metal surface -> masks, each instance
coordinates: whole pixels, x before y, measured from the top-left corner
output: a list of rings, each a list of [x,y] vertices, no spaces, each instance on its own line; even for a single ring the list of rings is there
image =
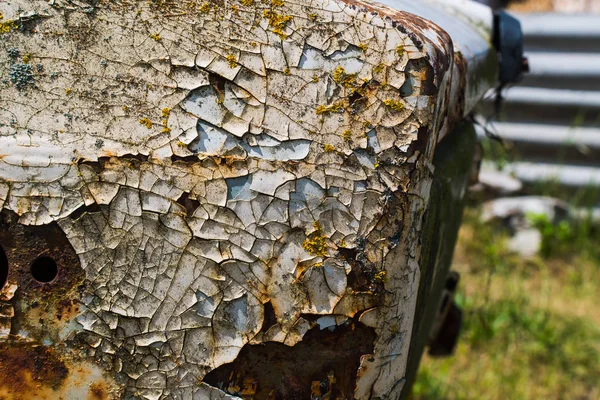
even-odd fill
[[[167,399],[288,398],[328,397],[397,399],[403,392],[422,271],[423,218],[428,209],[437,143],[455,128],[497,77],[496,51],[486,50],[491,23],[489,10],[469,5],[464,15],[447,1],[410,4],[437,16],[448,32],[422,17],[401,10],[405,2],[388,6],[364,1],[258,2],[247,0],[233,3],[157,0],[44,1],[20,0],[0,3],[2,46],[0,53],[0,208],[4,221],[1,244],[8,256],[8,279],[0,293],[5,326],[0,342],[2,372],[21,380],[0,382],[1,397],[15,398],[48,389],[63,397]],[[266,351],[281,363],[277,370],[258,369]],[[458,213],[445,220],[450,233],[456,228]],[[40,371],[38,360],[59,375],[49,377]],[[56,311],[69,301],[67,312]]]
[[[415,320],[411,342],[406,378],[409,387],[415,379],[422,353],[430,342],[431,329],[438,314],[439,307],[451,264],[455,245],[460,227],[467,189],[471,183],[470,179],[476,157],[478,144],[473,124],[465,123],[440,142],[434,162],[436,168],[431,191],[430,206],[425,217],[421,253],[421,261],[422,269],[416,313],[419,317]],[[405,392],[402,398],[407,398],[409,393]]]
[[[504,11],[497,11],[495,14],[495,29],[494,42],[500,58],[500,67],[499,76],[500,82],[504,85],[518,81],[524,72],[528,72],[528,66],[527,61],[523,56],[523,35],[520,23],[515,17]]]
[[[485,94],[488,88],[498,86],[498,60],[496,51],[491,44],[493,40],[494,30],[494,16],[492,11],[489,7],[467,0],[385,0],[384,3],[399,10],[405,10],[433,22],[450,34],[455,52],[466,63],[465,67],[459,64],[454,67],[460,69],[452,74],[454,78],[453,87],[461,89],[452,94],[455,106],[461,108],[463,113],[460,117],[468,115]],[[464,72],[460,70],[466,68],[466,83],[460,81]],[[467,90],[461,90],[464,84]]]

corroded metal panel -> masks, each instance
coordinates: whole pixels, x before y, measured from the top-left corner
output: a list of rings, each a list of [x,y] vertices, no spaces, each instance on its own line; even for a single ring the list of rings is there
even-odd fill
[[[460,121],[474,99],[466,90],[471,63],[446,31],[424,18],[382,5],[358,1],[289,2],[284,0],[227,2],[150,0],[46,1],[19,0],[0,4],[3,47],[0,56],[0,204],[3,233],[0,242],[7,256],[8,278],[2,290],[1,370],[22,382],[18,389],[9,381],[0,384],[9,399],[30,390],[74,397],[137,398],[299,398],[314,397],[397,398],[402,390],[419,283],[420,235],[432,178],[432,160],[437,141]],[[57,270],[57,277],[33,274],[35,265]],[[42,369],[30,359],[47,360]],[[278,361],[280,368],[260,368]]]

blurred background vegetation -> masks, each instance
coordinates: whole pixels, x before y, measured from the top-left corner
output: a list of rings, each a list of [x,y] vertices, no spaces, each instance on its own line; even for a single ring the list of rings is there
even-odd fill
[[[434,358],[424,355],[412,396],[412,400],[458,399],[600,399],[600,218],[593,219],[591,209],[600,205],[600,187],[568,188],[552,181],[525,184],[521,195],[536,195],[563,201],[570,208],[584,211],[579,216],[552,220],[545,214],[526,214],[527,224],[538,229],[541,235],[541,244],[536,256],[520,256],[509,249],[513,232],[501,221],[483,223],[484,195],[472,193],[465,213],[452,266],[461,276],[456,300],[463,310],[463,326],[455,354],[448,358]],[[565,9],[569,0],[478,0],[520,12],[545,12],[555,10],[557,4]],[[518,149],[489,140],[483,142],[485,159],[499,170],[521,159]],[[583,124],[577,117],[570,125],[575,128]],[[562,163],[560,150],[554,162]],[[548,123],[540,117],[538,123]],[[589,4],[596,0],[585,0]]]
[[[543,215],[530,215],[531,224],[537,226],[543,234],[540,255],[530,258],[519,257],[507,249],[508,233],[502,226],[480,222],[481,202],[472,198],[466,211],[452,267],[462,275],[456,300],[463,309],[463,327],[455,355],[444,360],[424,356],[413,392],[413,399],[600,399],[600,243],[600,227],[589,219],[567,220],[555,225]],[[580,207],[585,207],[590,199],[597,199],[598,189],[580,189],[578,193],[572,193],[567,196]],[[556,189],[550,181],[544,189],[550,194],[556,194]]]

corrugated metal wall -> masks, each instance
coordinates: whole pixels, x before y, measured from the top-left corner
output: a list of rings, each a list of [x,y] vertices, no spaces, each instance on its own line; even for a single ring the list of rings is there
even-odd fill
[[[506,166],[506,170],[526,183],[550,180],[569,186],[600,185],[600,15],[522,14],[518,16],[522,23],[525,36],[526,54],[529,60],[531,72],[527,74],[519,85],[506,90],[500,112],[496,115],[493,99],[489,99],[482,108],[482,115],[493,118],[493,123],[488,125],[494,133],[512,143],[516,158]]]

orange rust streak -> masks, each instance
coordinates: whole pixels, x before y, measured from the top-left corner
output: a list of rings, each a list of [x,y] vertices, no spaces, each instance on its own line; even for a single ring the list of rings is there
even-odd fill
[[[99,369],[92,364],[76,362],[65,359],[50,347],[20,341],[0,342],[0,400],[25,400],[34,399],[47,400],[81,398],[101,400],[118,399],[118,391],[99,373]]]

